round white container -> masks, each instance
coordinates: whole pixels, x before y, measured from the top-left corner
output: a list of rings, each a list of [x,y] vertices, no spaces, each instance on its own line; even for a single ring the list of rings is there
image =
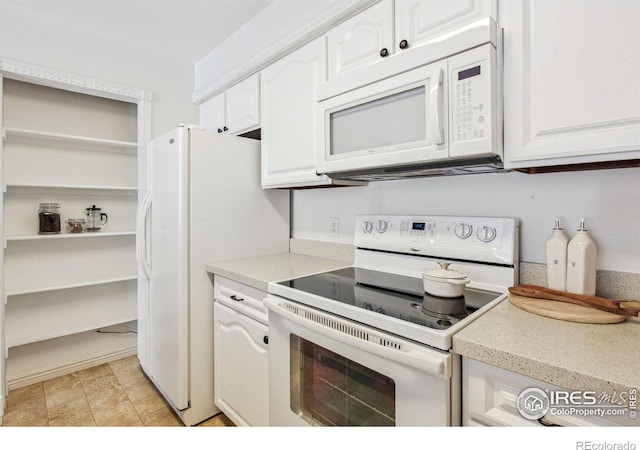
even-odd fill
[[[456,270],[448,269],[449,263],[439,262],[440,269],[424,269],[422,273],[424,291],[429,294],[441,297],[458,297],[464,294],[465,287],[470,281],[468,277],[465,273]]]

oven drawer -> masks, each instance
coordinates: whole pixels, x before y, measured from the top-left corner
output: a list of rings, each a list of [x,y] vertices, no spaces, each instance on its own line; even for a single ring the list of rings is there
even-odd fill
[[[214,278],[214,293],[215,301],[220,303],[235,311],[242,313],[263,324],[267,325],[267,309],[263,302],[268,293],[217,275]]]

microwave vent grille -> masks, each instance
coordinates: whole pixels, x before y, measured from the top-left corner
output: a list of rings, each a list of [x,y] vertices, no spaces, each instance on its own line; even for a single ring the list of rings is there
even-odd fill
[[[326,173],[329,177],[337,179],[372,182],[377,181],[394,180],[412,178],[465,175],[483,173],[507,172],[500,158],[496,155],[487,157],[462,160],[450,160],[420,164],[402,166],[398,167],[386,167],[366,169],[344,172]]]

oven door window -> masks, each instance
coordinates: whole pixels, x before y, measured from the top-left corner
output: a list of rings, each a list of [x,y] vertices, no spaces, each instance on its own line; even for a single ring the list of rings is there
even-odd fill
[[[290,364],[291,408],[294,413],[312,425],[337,426],[395,426],[395,400],[396,392],[394,380],[298,336],[290,334]]]

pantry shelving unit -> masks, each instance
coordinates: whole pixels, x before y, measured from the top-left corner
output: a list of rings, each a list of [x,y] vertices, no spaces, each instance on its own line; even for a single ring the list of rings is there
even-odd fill
[[[138,158],[148,140],[148,115],[150,94],[144,91],[25,65],[0,59],[2,106],[2,155],[3,278],[2,345],[4,356],[0,367],[4,380],[0,396],[0,414],[8,390],[137,353],[137,331],[138,265],[136,256],[139,167]],[[84,217],[85,209],[95,204],[108,214],[108,222],[101,232],[66,233],[66,219]],[[40,203],[59,203],[62,229],[60,234],[38,234],[38,209]]]

